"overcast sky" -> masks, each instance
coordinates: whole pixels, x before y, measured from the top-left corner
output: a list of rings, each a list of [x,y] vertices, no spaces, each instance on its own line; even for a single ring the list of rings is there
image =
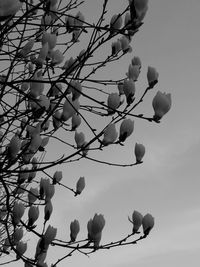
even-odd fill
[[[143,214],[150,212],[155,218],[155,227],[148,238],[137,245],[95,253],[88,258],[83,255],[74,256],[59,265],[61,267],[83,266],[92,267],[133,267],[178,267],[198,266],[200,246],[199,238],[200,234],[200,190],[199,168],[200,130],[199,107],[200,92],[199,88],[200,66],[200,38],[199,31],[200,21],[199,17],[200,5],[200,0],[149,0],[149,8],[142,27],[135,37],[133,43],[133,56],[139,56],[142,60],[144,80],[148,65],[155,66],[159,73],[159,83],[153,90],[147,103],[151,105],[150,99],[155,95],[158,90],[172,94],[172,108],[159,125],[135,121],[135,132],[126,143],[124,148],[105,149],[100,157],[114,161],[131,161],[129,157],[134,157],[133,151],[135,142],[143,143],[146,148],[146,154],[142,165],[135,167],[123,169],[99,165],[84,160],[76,165],[70,165],[63,168],[64,178],[69,180],[69,184],[74,185],[79,176],[85,176],[87,185],[82,195],[78,198],[74,198],[66,191],[57,192],[54,200],[56,207],[50,223],[56,226],[60,225],[61,234],[69,236],[68,228],[71,220],[79,219],[82,229],[86,227],[87,221],[97,212],[105,215],[106,223],[103,233],[102,242],[119,238],[131,231],[131,226],[126,217],[132,214],[133,210],[138,210]],[[85,16],[95,16],[98,7],[102,1],[86,0]],[[126,1],[118,0],[109,0],[111,14],[118,13],[125,5]],[[124,68],[128,68],[130,57],[129,53],[122,66],[117,64],[112,72],[125,72]]]

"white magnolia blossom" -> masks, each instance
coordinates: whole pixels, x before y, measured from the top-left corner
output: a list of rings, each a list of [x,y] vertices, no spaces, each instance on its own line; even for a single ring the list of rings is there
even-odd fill
[[[83,132],[77,133],[79,132],[75,131],[75,135],[74,139],[75,137],[75,141],[78,149],[79,148],[80,148],[84,145],[85,141],[85,136]]]
[[[17,0],[0,0],[0,21],[3,20],[4,20],[9,17],[14,15],[19,11],[22,6],[23,3],[21,1]]]
[[[134,154],[135,152],[136,162],[139,163],[141,162],[143,157],[145,153],[145,146],[142,144],[140,144],[136,143],[135,145]]]
[[[75,241],[80,230],[80,225],[78,220],[75,220],[71,222],[70,227],[70,237],[72,242],[73,242]]]
[[[111,124],[105,129],[104,133],[104,137],[102,141],[103,146],[104,145],[108,145],[114,143],[116,141],[118,134],[116,130],[116,127],[114,123],[112,124]]]
[[[133,231],[133,233],[136,233],[139,229],[142,224],[143,216],[142,214],[137,211],[134,211],[132,215]]]
[[[48,200],[45,206],[44,211],[44,218],[45,222],[49,220],[53,210],[53,206],[51,200]]]
[[[131,135],[134,129],[134,121],[133,121],[130,119],[124,119],[121,124],[120,127],[120,131],[119,140],[120,142],[124,142],[127,138],[128,137]]]
[[[157,83],[159,74],[155,68],[150,66],[149,65],[147,72],[147,79],[150,87],[155,85]]]
[[[158,121],[170,110],[172,102],[171,99],[171,94],[163,93],[159,91],[158,91],[154,98],[153,99],[152,104],[154,111],[154,119]]]
[[[77,129],[78,127],[79,125],[80,127],[81,121],[81,116],[77,114],[74,114],[72,117],[71,122],[72,120],[72,129],[73,131]]]
[[[143,217],[142,223],[144,235],[148,235],[151,230],[154,226],[154,217],[150,214],[149,213],[147,214]]]
[[[80,177],[77,182],[76,185],[76,195],[81,194],[81,193],[85,187],[85,178],[84,177]]]
[[[37,206],[31,206],[28,211],[28,225],[29,227],[33,226],[34,222],[35,223],[39,216],[39,207]]]
[[[118,93],[110,93],[107,99],[108,113],[108,114],[112,114],[116,112],[114,111],[119,107],[120,103],[120,97]]]

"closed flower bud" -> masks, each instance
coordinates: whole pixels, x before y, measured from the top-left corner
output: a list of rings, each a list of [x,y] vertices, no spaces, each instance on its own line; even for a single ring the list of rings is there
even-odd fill
[[[69,90],[72,92],[72,99],[73,101],[79,98],[81,94],[82,88],[82,86],[80,82],[76,81],[72,81],[69,86],[68,89]]]
[[[31,140],[30,144],[28,148],[31,154],[32,153],[36,153],[40,146],[41,146],[42,140],[41,136],[38,134],[34,135],[31,139]]]
[[[42,140],[39,150],[42,151],[44,151],[44,147],[48,144],[49,140],[49,137],[44,137]]]
[[[13,234],[13,238],[14,244],[16,244],[22,239],[23,235],[23,229],[21,226],[20,228],[16,228]]]
[[[120,103],[120,97],[118,93],[113,93],[109,94],[107,101],[108,110],[108,114],[112,114],[116,112],[114,111],[119,107]]]
[[[87,141],[86,140],[83,144],[82,149],[82,155],[83,157],[87,156],[89,149],[90,146],[89,146]]]
[[[133,231],[133,233],[136,233],[139,229],[142,224],[143,217],[142,214],[137,211],[134,211],[132,215]]]
[[[76,184],[76,195],[81,194],[81,193],[85,187],[85,178],[84,177],[80,177]]]
[[[38,195],[38,189],[37,188],[33,188],[31,187],[28,193],[28,197],[29,205],[32,205],[38,198],[39,193]]]
[[[110,22],[110,26],[112,30],[119,30],[121,28],[122,24],[122,16],[120,15],[115,15],[117,14],[113,15],[113,17],[112,17]]]
[[[74,19],[74,27],[79,28],[77,27],[82,27],[83,24],[85,20],[84,15],[79,11],[76,15]]]
[[[62,179],[62,171],[56,171],[53,176],[53,184],[59,183]]]
[[[81,123],[81,116],[77,114],[74,114],[72,117],[72,131],[74,131]]]
[[[163,92],[158,91],[154,98],[153,99],[152,103],[155,114],[154,113],[154,118],[157,122],[158,121],[170,110],[171,106],[171,94],[161,93]]]
[[[137,81],[138,78],[140,73],[140,66],[136,65],[134,65],[130,64],[129,67],[127,75],[129,79],[132,79],[133,81]]]
[[[53,206],[50,200],[48,200],[45,206],[44,211],[44,218],[45,222],[49,220],[53,210]]]
[[[75,114],[76,114],[79,109],[80,105],[78,99],[77,99],[73,101],[72,101],[71,97],[68,97],[65,101],[64,105],[63,106],[63,110],[62,117],[61,117],[63,121],[67,121],[70,118]]]
[[[135,66],[139,66],[140,69],[142,65],[140,58],[136,56],[134,57],[133,58],[131,62],[132,65]]]
[[[30,85],[30,95],[35,98],[39,97],[42,93],[44,89],[44,79],[41,72],[37,72],[32,79],[32,81]]]
[[[45,246],[47,246],[55,239],[57,232],[57,228],[55,228],[49,225],[45,232],[44,237]]]
[[[31,48],[32,49],[35,42],[32,38],[31,40],[29,40],[21,50],[19,53],[20,56],[25,57],[31,52]]]
[[[64,55],[63,54],[60,50],[56,49],[58,50],[51,51],[50,55],[52,60],[52,64],[54,65],[58,65],[62,63],[64,59]]]
[[[103,216],[104,215],[99,214],[95,214],[93,218],[89,220],[87,225],[88,233],[88,239],[93,242],[94,242],[94,246],[96,249],[99,245],[101,239],[102,233],[102,231],[105,225],[105,220]]]
[[[134,129],[134,121],[133,121],[130,119],[124,119],[121,124],[120,127],[120,133],[119,140],[120,142],[124,142],[127,138],[128,137],[131,135]]]
[[[131,79],[127,79],[125,80],[124,81],[123,90],[126,97],[127,104],[129,105],[133,102],[135,93],[135,84],[133,80]]]
[[[16,133],[12,138],[8,146],[8,153],[11,158],[16,158],[16,157],[20,150],[21,146],[21,142],[19,137]]]
[[[78,149],[82,147],[85,142],[85,136],[83,132],[77,133],[79,132],[75,131],[75,141]]]
[[[130,12],[127,12],[125,16],[124,23],[125,28],[126,27],[129,26],[130,22],[131,24],[131,19]]]
[[[147,75],[147,79],[150,87],[152,87],[158,82],[158,78],[159,74],[154,67],[149,66],[148,68]]]
[[[73,220],[75,221],[71,222],[70,227],[70,237],[72,242],[73,242],[75,241],[80,230],[80,228],[79,221],[77,220]]]
[[[135,151],[136,162],[139,163],[141,162],[143,157],[145,153],[145,148],[143,144],[140,144],[136,143],[135,146],[134,153]]]
[[[46,44],[43,44],[40,50],[38,57],[35,62],[38,66],[43,67],[41,66],[45,63],[47,55],[49,50],[49,46],[48,43],[44,43]]]
[[[19,174],[18,178],[17,183],[20,184],[24,183],[28,178],[29,176],[29,172],[26,171],[28,171],[28,167],[27,167],[23,170],[24,169],[19,170],[21,171]]]
[[[51,50],[55,48],[57,41],[57,35],[53,33],[51,33],[45,32],[42,37],[42,41],[41,39],[42,45],[46,45],[44,44],[48,43],[48,50]]]
[[[132,1],[134,2],[135,11],[138,19],[141,21],[143,20],[148,9],[148,0],[136,0]]]
[[[93,218],[91,231],[92,233],[92,235],[96,235],[98,233],[102,232],[103,229],[105,225],[105,220],[103,215],[101,214],[97,215],[99,214],[95,214]]]
[[[111,124],[105,129],[104,133],[104,137],[102,141],[103,145],[108,145],[114,143],[116,141],[118,134],[116,130],[115,124]]]
[[[13,220],[14,225],[17,225],[20,221],[23,215],[25,210],[24,206],[22,202],[15,202],[13,208],[12,212]]]
[[[154,224],[154,217],[150,214],[146,214],[143,218],[142,223],[144,235],[148,235],[152,228],[153,228]]]
[[[27,243],[25,243],[21,241],[20,240],[17,244],[16,248],[17,258],[17,259],[21,257],[19,256],[21,256],[26,252],[27,248]]]
[[[0,21],[2,21],[6,19],[11,16],[15,15],[17,12],[18,11],[19,11],[22,6],[22,2],[18,0],[12,1],[14,0],[0,0]]]
[[[118,54],[122,48],[120,40],[116,40],[118,41],[113,42],[111,47],[112,49],[112,54],[113,56]]]
[[[29,209],[28,214],[28,227],[32,227],[38,218],[39,216],[39,207],[35,206],[31,206]]]

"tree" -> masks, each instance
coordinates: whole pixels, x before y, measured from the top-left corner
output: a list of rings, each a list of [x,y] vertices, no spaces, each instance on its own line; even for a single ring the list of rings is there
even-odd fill
[[[56,187],[61,186],[72,192],[76,196],[82,193],[85,186],[85,177],[79,178],[74,189],[67,186],[62,180],[62,171],[55,171],[53,176],[49,174],[49,170],[58,165],[79,161],[84,159],[110,165],[127,167],[141,164],[146,149],[143,144],[135,144],[135,162],[123,164],[98,160],[98,152],[109,146],[123,146],[134,130],[134,119],[138,119],[158,123],[171,107],[171,95],[158,91],[152,101],[154,116],[150,117],[136,113],[136,109],[158,82],[158,73],[154,67],[148,67],[147,78],[148,86],[138,98],[135,93],[137,81],[141,71],[141,62],[139,57],[133,57],[123,78],[105,79],[98,78],[98,74],[102,68],[119,63],[120,59],[132,51],[131,44],[132,39],[141,27],[148,8],[148,1],[130,0],[126,8],[106,22],[108,0],[102,1],[102,10],[96,22],[91,24],[79,10],[84,1],[72,0],[67,1],[59,0],[0,0],[0,58],[1,62],[0,73],[0,102],[1,106],[0,115],[0,139],[1,143],[0,160],[1,173],[0,180],[0,248],[1,256],[8,255],[13,255],[12,261],[22,260],[26,266],[47,266],[45,259],[50,245],[65,248],[63,257],[54,261],[51,266],[56,266],[76,251],[88,255],[99,249],[106,249],[118,246],[135,244],[148,236],[154,225],[154,217],[150,214],[143,215],[135,210],[129,220],[133,230],[122,239],[105,244],[101,244],[101,238],[106,218],[101,214],[95,214],[93,218],[88,221],[87,227],[88,235],[83,239],[77,239],[80,228],[79,220],[74,219],[70,225],[70,241],[57,238],[57,227],[48,224],[53,210],[52,200]],[[62,144],[66,152],[59,157],[49,160],[48,143],[55,140]],[[34,253],[31,257],[26,255],[26,251],[29,245],[24,236],[26,231],[37,237],[37,242]],[[39,219],[43,220],[43,227],[36,223]],[[142,225],[143,233],[139,231]],[[46,176],[41,179],[41,174]],[[9,263],[10,259],[4,262]]]

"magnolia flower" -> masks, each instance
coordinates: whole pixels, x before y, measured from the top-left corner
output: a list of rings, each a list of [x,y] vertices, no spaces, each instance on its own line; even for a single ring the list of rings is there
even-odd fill
[[[163,92],[158,91],[154,98],[153,99],[152,103],[155,114],[154,113],[154,118],[157,122],[158,121],[170,110],[171,106],[171,94],[161,93]]]
[[[87,141],[85,141],[82,146],[82,150],[81,153],[82,151],[82,155],[83,157],[87,156],[90,146],[89,146]]]
[[[130,64],[128,70],[127,77],[132,80],[135,81],[138,79],[140,72],[140,66],[138,65],[134,65]]]
[[[32,49],[35,42],[33,39],[30,39],[21,50],[19,53],[19,55],[25,58],[31,51],[31,49]]]
[[[49,50],[49,45],[47,41],[45,44],[43,44],[40,50],[38,57],[35,61],[35,62],[39,67],[43,67],[41,66],[45,63],[47,55]]]
[[[152,228],[153,228],[154,224],[154,217],[150,214],[146,214],[143,218],[142,223],[144,235],[148,235]]]
[[[143,217],[142,214],[137,211],[134,211],[132,215],[133,231],[133,233],[136,233],[139,229],[142,224]]]
[[[130,119],[124,119],[121,124],[120,127],[120,133],[119,140],[120,142],[124,142],[127,138],[128,137],[131,135],[134,129],[134,121],[133,121]]]
[[[129,44],[130,42],[128,38],[124,36],[122,36],[119,40],[121,44],[121,47],[124,53],[132,51],[131,50],[131,48]]]
[[[56,171],[53,176],[53,184],[59,183],[62,179],[62,171]]]
[[[54,65],[58,65],[62,63],[64,59],[64,56],[62,52],[61,51],[57,49],[58,50],[51,51],[51,54],[50,55],[52,60],[52,64]]]
[[[150,87],[152,87],[158,82],[158,78],[159,74],[154,67],[149,66],[148,68],[147,75],[147,79]]]
[[[141,162],[143,157],[145,153],[145,148],[143,144],[140,144],[136,143],[135,146],[134,153],[135,151],[136,162],[139,163]]]
[[[68,89],[72,94],[72,99],[73,101],[79,98],[81,94],[82,88],[82,86],[80,82],[76,81],[71,81],[69,85]]]
[[[19,241],[16,246],[17,259],[21,257],[19,256],[21,256],[26,252],[27,248],[27,243],[21,242],[23,241]]]
[[[42,38],[41,43],[42,41],[42,45],[45,45],[47,42],[48,46],[48,51],[54,49],[56,45],[57,41],[57,35],[53,33],[44,32]]]
[[[118,134],[116,130],[115,124],[114,123],[109,125],[108,126],[105,130],[104,133],[104,137],[102,141],[103,145],[108,145],[114,143],[116,141]]]
[[[30,153],[36,153],[40,146],[41,146],[42,140],[41,136],[38,134],[34,135],[31,139],[31,140],[30,144],[28,148]]]
[[[99,245],[101,239],[102,233],[102,231],[105,225],[105,220],[102,214],[95,214],[93,218],[89,220],[87,225],[88,233],[88,238],[89,240],[94,242],[94,246],[96,249]]]
[[[48,144],[49,140],[49,137],[44,137],[42,140],[41,144],[39,148],[39,151],[44,151],[45,150],[44,147]]]
[[[55,239],[57,232],[57,228],[53,228],[55,227],[49,225],[44,234],[44,240],[45,246],[47,246]]]
[[[81,193],[85,187],[85,178],[84,177],[80,177],[76,184],[76,195],[81,194]]]
[[[35,98],[39,97],[43,92],[44,88],[44,79],[42,75],[42,73],[43,72],[39,71],[35,73],[30,84],[30,95]]]
[[[75,138],[74,136],[76,144],[78,149],[82,147],[85,142],[85,136],[83,132],[77,133],[79,132],[75,131]]]
[[[108,110],[108,114],[112,114],[116,112],[114,111],[119,107],[120,103],[120,97],[118,93],[113,93],[109,94],[107,101]]]
[[[54,129],[58,129],[61,125],[61,121],[62,113],[58,111],[57,111],[53,114],[52,119],[53,117],[53,125]]]
[[[74,26],[77,27],[75,28],[82,27],[83,24],[85,20],[84,15],[79,11],[76,15],[74,19]]]
[[[70,227],[70,237],[72,242],[73,242],[75,241],[80,230],[80,228],[79,221],[77,220],[73,220],[75,221],[71,222]]]
[[[45,206],[44,211],[44,218],[45,222],[49,220],[53,210],[53,204],[52,206],[51,200],[48,200]]]
[[[29,205],[32,205],[38,198],[38,188],[35,188],[31,187],[28,193],[28,197]]]
[[[128,105],[132,103],[134,99],[135,91],[135,84],[133,80],[131,79],[126,79],[124,80],[123,89],[124,93],[126,97],[126,100]]]
[[[22,1],[16,0],[0,0],[0,21],[2,21],[6,19],[11,16],[15,15],[17,12],[18,11],[19,11],[22,6]]]
[[[118,51],[119,53],[121,49],[122,49],[120,40],[116,40],[118,41],[113,42],[111,46],[112,51],[112,55],[114,55],[118,54]]]
[[[23,215],[25,210],[24,206],[22,202],[15,202],[13,208],[12,212],[13,220],[14,225],[17,225],[20,221]]]
[[[16,243],[18,242],[22,239],[23,235],[23,229],[21,226],[20,228],[16,228],[13,234],[13,238],[14,244],[18,244]]]
[[[8,155],[12,158],[16,158],[16,157],[19,152],[21,148],[21,142],[19,137],[18,134],[15,134],[12,138],[8,146]]]
[[[37,206],[32,206],[29,208],[28,215],[28,227],[32,227],[36,220],[38,219],[39,215],[39,207]]]
[[[119,30],[121,28],[122,24],[122,17],[119,13],[119,15],[115,14],[115,16],[114,14],[110,21],[110,26],[112,30]]]
[[[20,184],[24,183],[28,178],[29,174],[30,173],[26,171],[28,171],[28,167],[27,167],[24,169],[19,170],[22,172],[19,173],[17,183]]]
[[[130,4],[130,12],[134,14],[136,11],[136,15],[139,21],[142,21],[143,20],[148,9],[148,0],[129,0]]]
[[[63,121],[67,121],[70,118],[75,114],[76,114],[79,109],[80,105],[78,99],[77,99],[73,101],[71,97],[68,97],[65,101],[64,105],[63,106],[63,110],[62,115],[61,117]]]
[[[135,56],[135,58],[134,56],[131,62],[132,65],[135,66],[139,66],[140,69],[142,65],[141,62],[140,58]]]
[[[81,116],[77,114],[74,114],[72,117],[72,121],[71,119],[72,123],[72,131],[74,131],[81,123]]]

